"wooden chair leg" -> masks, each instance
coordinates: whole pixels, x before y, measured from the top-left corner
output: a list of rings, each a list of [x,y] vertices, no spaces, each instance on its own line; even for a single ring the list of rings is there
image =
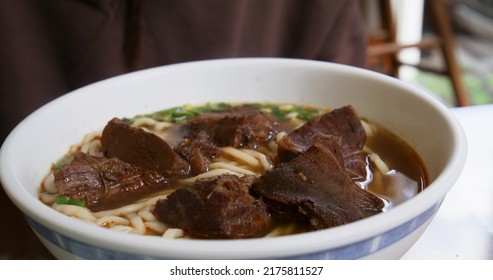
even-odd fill
[[[397,43],[396,34],[396,25],[393,14],[391,0],[380,0],[380,13],[382,26],[388,33],[388,39],[387,37],[388,42],[395,44]],[[389,71],[387,74],[394,77],[398,77],[399,73],[399,69],[400,63],[397,56],[397,52],[389,52],[387,56],[388,66]]]
[[[442,0],[427,0],[426,4],[429,8],[436,27],[436,32],[438,33],[442,40],[441,48],[446,66],[446,70],[451,80],[454,90],[457,106],[465,106],[470,105],[470,103],[468,95],[463,84],[461,72],[457,60],[454,45],[453,34],[449,19],[447,14],[445,5]]]

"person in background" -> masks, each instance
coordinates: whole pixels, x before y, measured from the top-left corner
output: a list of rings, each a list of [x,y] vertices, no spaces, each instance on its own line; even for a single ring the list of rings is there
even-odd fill
[[[3,143],[9,132],[26,116],[44,104],[66,93],[91,83],[117,75],[151,67],[198,60],[239,57],[279,57],[307,59],[333,62],[366,68],[366,34],[358,0],[195,0],[18,0],[14,1],[0,0],[0,143]],[[20,213],[0,190],[0,219],[9,221],[9,227],[1,227],[1,240],[16,240],[16,242],[2,242],[0,246],[0,258],[21,259],[50,258],[31,232]]]

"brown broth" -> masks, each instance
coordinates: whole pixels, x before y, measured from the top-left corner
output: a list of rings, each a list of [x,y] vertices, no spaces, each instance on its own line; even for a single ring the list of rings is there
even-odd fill
[[[422,161],[416,152],[411,146],[391,132],[381,126],[377,125],[373,123],[372,125],[377,128],[376,133],[372,136],[367,138],[366,146],[379,155],[382,160],[386,163],[390,170],[385,174],[372,170],[373,176],[372,181],[367,185],[367,190],[373,192],[386,200],[390,203],[388,208],[390,208],[412,198],[426,187],[428,183],[428,176],[426,170]]]

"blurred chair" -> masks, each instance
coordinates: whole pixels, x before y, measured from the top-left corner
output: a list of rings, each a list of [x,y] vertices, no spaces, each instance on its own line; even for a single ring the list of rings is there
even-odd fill
[[[399,44],[396,39],[396,22],[392,10],[392,0],[377,0],[380,17],[380,29],[369,33],[368,63],[371,70],[372,69],[398,78],[398,72],[399,66],[407,64],[399,60],[398,53],[402,50],[408,48],[428,49],[431,48],[440,48],[442,54],[444,59],[445,69],[438,69],[427,67],[423,65],[410,65],[421,70],[445,75],[449,77],[454,90],[455,100],[457,106],[465,106],[470,105],[468,95],[463,84],[461,72],[456,58],[452,28],[448,15],[448,11],[446,5],[443,0],[425,0],[425,16],[429,16],[434,30],[434,35],[429,35],[425,36],[418,42],[411,44]]]

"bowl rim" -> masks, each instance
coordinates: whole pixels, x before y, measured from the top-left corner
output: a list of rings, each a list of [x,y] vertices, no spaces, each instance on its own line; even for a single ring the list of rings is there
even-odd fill
[[[46,104],[35,111],[18,124],[5,140],[0,150],[0,177],[3,188],[9,197],[22,212],[36,221],[60,233],[96,246],[127,252],[138,252],[142,254],[162,257],[165,251],[167,256],[179,258],[199,258],[220,256],[218,258],[265,258],[308,254],[346,245],[362,240],[360,228],[365,227],[366,231],[365,238],[376,236],[412,219],[442,200],[457,179],[465,163],[467,148],[465,135],[459,123],[446,106],[417,87],[388,76],[368,70],[329,62],[299,59],[277,58],[228,58],[179,63],[146,69],[109,78],[72,91]],[[14,156],[11,152],[15,144],[15,139],[20,131],[38,115],[74,96],[83,94],[95,87],[119,82],[123,79],[138,79],[142,76],[152,75],[158,72],[176,71],[190,67],[223,67],[254,64],[259,66],[272,64],[311,67],[318,67],[331,71],[351,72],[357,75],[379,80],[398,88],[403,88],[426,102],[443,117],[453,136],[452,149],[457,152],[452,154],[443,170],[427,188],[411,200],[403,203],[386,213],[377,215],[355,222],[329,229],[272,238],[260,238],[241,240],[174,240],[158,239],[152,236],[143,236],[120,233],[86,224],[57,212],[43,204],[23,188],[19,180],[11,176],[9,159]]]

